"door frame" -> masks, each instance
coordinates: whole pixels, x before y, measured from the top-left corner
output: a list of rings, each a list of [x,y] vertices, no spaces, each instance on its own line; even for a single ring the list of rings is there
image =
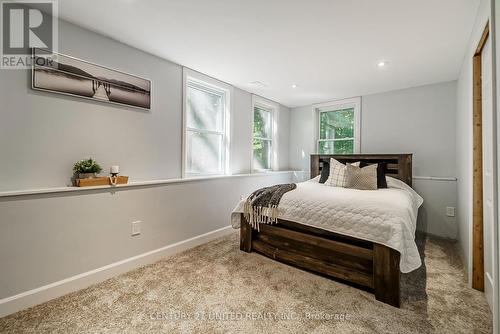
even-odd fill
[[[492,117],[493,129],[492,133],[493,139],[493,163],[494,183],[493,187],[494,191],[494,201],[493,205],[494,211],[493,242],[493,262],[494,266],[493,295],[493,325],[494,333],[498,333],[500,328],[499,304],[500,300],[500,293],[499,288],[500,280],[499,259],[500,261],[499,236],[499,226],[500,218],[499,209],[500,205],[498,192],[500,187],[499,177],[500,173],[500,165],[499,161],[500,153],[500,138],[498,130],[500,126],[500,119],[498,116],[498,101],[500,101],[500,86],[497,80],[500,78],[498,64],[500,64],[500,55],[497,51],[497,47],[500,43],[499,35],[497,33],[497,19],[500,18],[500,9],[495,0],[490,0],[491,12],[491,23],[492,53],[493,89],[492,102],[493,112]]]
[[[482,80],[481,76],[482,64],[482,51],[490,34],[489,22],[487,22],[480,39],[473,57],[473,158],[473,216],[472,261],[472,287],[477,290],[484,291],[484,244],[483,207],[483,175],[482,110]]]

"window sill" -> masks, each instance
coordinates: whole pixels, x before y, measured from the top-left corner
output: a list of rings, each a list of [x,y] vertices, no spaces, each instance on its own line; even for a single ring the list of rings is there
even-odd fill
[[[275,171],[271,169],[256,169],[251,172],[251,174],[258,174],[275,173],[280,171]]]
[[[0,198],[31,195],[57,193],[78,192],[96,190],[102,190],[111,191],[121,189],[125,189],[137,187],[143,187],[183,183],[194,182],[201,182],[222,179],[261,176],[266,176],[291,173],[295,171],[270,171],[265,173],[236,174],[232,175],[225,175],[205,176],[184,178],[170,179],[143,181],[131,182],[127,184],[112,186],[75,187],[70,186],[68,187],[58,187],[34,189],[17,190],[9,191],[0,191]]]

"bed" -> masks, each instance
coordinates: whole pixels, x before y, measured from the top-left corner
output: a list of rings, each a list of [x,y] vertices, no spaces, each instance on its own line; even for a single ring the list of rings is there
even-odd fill
[[[396,307],[400,307],[400,273],[411,272],[421,265],[415,241],[415,232],[418,207],[423,203],[422,198],[411,189],[412,181],[412,154],[389,154],[363,155],[311,155],[311,180],[297,184],[297,189],[285,194],[280,203],[277,223],[272,225],[260,224],[259,231],[252,229],[242,214],[242,201],[235,209],[232,216],[233,227],[240,227],[240,250],[247,252],[256,252],[275,260],[331,278],[337,279],[372,292],[377,300]],[[361,162],[370,164],[374,163],[385,164],[389,188],[369,191],[332,187],[317,182],[317,178],[331,157],[343,163]]]

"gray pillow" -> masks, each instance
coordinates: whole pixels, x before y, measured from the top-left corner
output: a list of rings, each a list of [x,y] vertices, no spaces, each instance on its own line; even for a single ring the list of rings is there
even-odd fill
[[[350,188],[362,190],[377,190],[377,164],[370,165],[362,168],[348,164],[345,166],[347,167],[346,174],[347,174],[346,181],[346,188]]]

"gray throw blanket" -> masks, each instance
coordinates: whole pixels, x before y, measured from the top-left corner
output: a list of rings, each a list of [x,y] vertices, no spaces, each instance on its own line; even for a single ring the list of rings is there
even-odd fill
[[[282,197],[285,193],[295,189],[298,186],[294,183],[282,184],[262,188],[253,192],[247,199],[244,206],[244,217],[253,228],[259,230],[259,223],[272,224],[276,222],[278,215],[278,205]]]

